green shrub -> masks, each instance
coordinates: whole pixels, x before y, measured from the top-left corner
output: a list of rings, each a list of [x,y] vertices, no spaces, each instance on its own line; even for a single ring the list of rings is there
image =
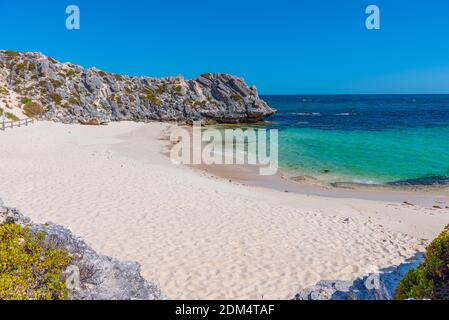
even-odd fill
[[[9,112],[5,112],[5,117],[10,120],[13,121],[19,121],[20,119],[15,115]]]
[[[71,260],[67,252],[61,250],[45,247],[45,235],[31,233],[29,229],[13,224],[0,225],[0,300],[58,300],[67,299],[68,295],[68,291],[65,284],[61,279],[61,272],[69,265]]]
[[[24,97],[22,98],[21,99],[21,103],[23,104],[27,104],[33,101],[29,98],[25,97]]]
[[[146,87],[142,90],[142,94],[145,96],[149,96],[153,97],[155,96],[155,92],[149,88],[147,87]]]
[[[175,92],[177,95],[181,95],[182,93],[182,87],[183,86],[179,85],[175,87]]]
[[[58,80],[50,79],[52,80],[50,80],[54,88],[56,89],[62,86],[62,82]]]
[[[147,100],[148,101],[153,105],[159,106],[159,107],[163,105],[163,102],[159,99],[156,97],[156,93],[154,91],[147,87],[145,87],[142,91],[141,99],[143,100]]]
[[[133,94],[133,92],[129,87],[125,87],[124,89],[126,94],[129,95]]]
[[[20,57],[20,53],[13,51],[8,51],[10,50],[6,51],[5,50],[4,55],[7,57],[5,58],[12,60],[10,59],[15,59]]]
[[[1,96],[9,94],[9,91],[5,88],[0,86],[0,96]]]
[[[23,111],[26,116],[32,118],[38,117],[42,115],[44,113],[44,109],[39,103],[35,102],[29,102],[23,107]]]
[[[16,70],[16,71],[20,72],[28,69],[28,63],[26,62],[21,62],[23,63],[19,63],[15,66]]]
[[[165,93],[167,89],[167,88],[166,84],[161,84],[163,85],[159,85],[156,89],[156,94],[161,95]]]
[[[69,77],[75,76],[76,75],[76,71],[71,69],[67,71],[66,75]]]
[[[59,105],[61,102],[62,101],[62,97],[60,95],[56,93],[52,93],[51,95],[50,93],[50,98],[57,104]]]
[[[107,99],[112,102],[116,101],[116,95],[115,94],[111,94]]]
[[[445,230],[440,234],[438,238],[434,240],[428,248],[424,263],[416,269],[409,272],[400,283],[396,292],[396,299],[407,299],[411,298],[418,299],[449,300],[449,225]]]
[[[198,100],[194,101],[191,101],[193,107],[196,108],[205,106],[207,103],[207,101],[203,100]]]
[[[0,116],[2,116],[4,111],[4,109],[2,108],[0,108]]]
[[[72,98],[69,98],[68,103],[71,105],[78,105],[79,103],[78,99],[74,97],[70,97]]]
[[[242,100],[242,97],[240,95],[236,94],[232,94],[231,97],[234,101],[238,102]]]

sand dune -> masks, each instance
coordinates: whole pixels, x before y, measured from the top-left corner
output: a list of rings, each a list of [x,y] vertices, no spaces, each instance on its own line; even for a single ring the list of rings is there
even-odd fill
[[[366,200],[328,198],[285,193],[275,190],[241,185],[184,167],[172,165],[162,152],[165,142],[160,139],[162,133],[171,127],[166,124],[113,123],[107,126],[93,127],[42,122],[33,126],[0,132],[0,196],[7,205],[19,207],[37,222],[52,221],[69,227],[102,254],[141,262],[144,277],[160,286],[171,299],[291,299],[296,292],[323,279],[350,279],[371,271],[372,266],[385,267],[399,264],[424,248],[422,239],[434,238],[449,220],[449,211],[406,206],[400,204]]]

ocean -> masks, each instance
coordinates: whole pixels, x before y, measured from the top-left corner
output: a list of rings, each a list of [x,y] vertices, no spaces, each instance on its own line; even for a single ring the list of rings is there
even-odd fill
[[[285,170],[299,175],[310,176],[329,182],[348,182],[368,184],[411,185],[432,185],[449,183],[449,95],[349,95],[327,96],[296,95],[284,96],[262,96],[268,104],[278,110],[277,114],[269,118],[269,128],[279,129],[279,165]]]

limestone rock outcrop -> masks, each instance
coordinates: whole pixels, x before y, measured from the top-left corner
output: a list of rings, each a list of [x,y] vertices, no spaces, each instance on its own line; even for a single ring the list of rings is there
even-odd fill
[[[33,102],[42,105],[42,113],[34,116],[41,119],[68,123],[101,124],[113,121],[129,120],[134,121],[173,121],[190,123],[194,121],[200,121],[204,123],[238,123],[259,121],[276,112],[260,98],[256,86],[249,87],[242,79],[226,74],[204,74],[193,80],[185,80],[182,76],[158,79],[147,77],[131,77],[109,73],[93,68],[87,69],[71,63],[62,63],[38,53],[20,53],[12,51],[0,51],[0,97],[1,101],[14,100],[8,103],[23,109],[28,104]]]
[[[57,249],[62,249],[68,252],[72,259],[71,265],[64,271],[65,277],[73,277],[75,280],[72,287],[68,286],[69,290],[70,299],[75,300],[166,300],[167,298],[158,287],[144,279],[140,273],[140,265],[135,262],[123,262],[110,257],[99,255],[84,242],[81,238],[77,237],[69,230],[64,227],[50,223],[43,225],[32,223],[30,219],[23,215],[15,209],[4,207],[0,199],[0,224],[7,223],[12,224],[12,223],[27,227],[33,232],[45,234],[45,241],[47,245]]]

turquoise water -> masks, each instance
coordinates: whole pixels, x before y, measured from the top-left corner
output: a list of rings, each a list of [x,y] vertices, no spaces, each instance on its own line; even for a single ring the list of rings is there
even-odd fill
[[[303,175],[314,176],[330,182],[344,182],[424,185],[449,183],[449,95],[424,95],[420,96],[263,96],[269,105],[278,109],[278,114],[268,120],[274,123],[269,127],[279,129],[279,163],[282,168]]]

